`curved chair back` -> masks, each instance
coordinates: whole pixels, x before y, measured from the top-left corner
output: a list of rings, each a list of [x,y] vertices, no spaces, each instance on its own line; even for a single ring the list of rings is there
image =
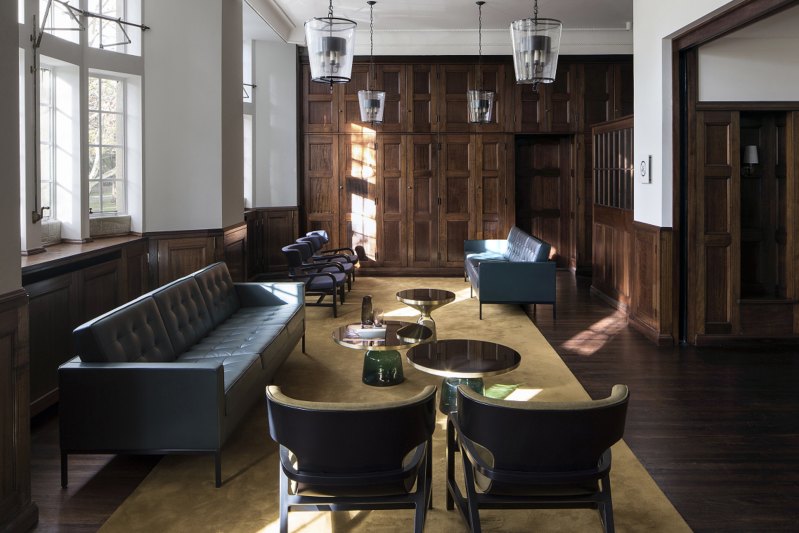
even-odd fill
[[[313,255],[322,248],[323,244],[321,237],[317,236],[307,236],[298,238],[295,242],[300,244],[307,243],[311,248]]]
[[[305,245],[291,244],[281,248],[281,249],[285,256],[290,270],[303,266],[304,260],[303,255],[303,251],[306,247]]]
[[[326,230],[322,230],[321,229],[317,230],[313,230],[306,233],[306,236],[316,236],[322,239],[322,244],[325,244],[329,242],[329,236]]]
[[[401,469],[405,454],[430,439],[435,427],[435,387],[429,386],[411,399],[382,403],[323,403],[296,400],[283,395],[278,387],[268,386],[266,396],[270,434],[273,439],[296,455],[299,470],[306,472],[345,473],[387,471]]]
[[[615,384],[609,397],[601,400],[557,403],[551,402],[524,402],[489,399],[464,386],[458,388],[458,405],[457,416],[461,431],[466,438],[486,448],[493,456],[493,465],[495,469],[534,472],[559,472],[596,469],[600,456],[623,436],[629,395],[627,386]]]

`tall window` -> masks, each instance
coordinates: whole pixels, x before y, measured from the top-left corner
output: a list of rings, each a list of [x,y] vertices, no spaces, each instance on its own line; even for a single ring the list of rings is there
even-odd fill
[[[112,21],[91,17],[88,20],[88,42],[90,47],[99,48],[111,47],[114,51],[122,51],[127,39],[120,25]],[[89,0],[88,5],[88,12],[113,18],[125,18],[125,0]]]
[[[40,148],[39,161],[40,169],[41,199],[40,206],[50,208],[43,211],[44,219],[55,217],[55,188],[55,103],[54,76],[51,69],[43,67],[40,71],[40,102],[39,106],[40,130]]]
[[[116,78],[96,76],[89,76],[89,109],[88,130],[89,152],[89,200],[90,214],[96,215],[107,214],[122,214],[126,213],[125,192],[125,168],[124,163],[125,141],[124,81]]]

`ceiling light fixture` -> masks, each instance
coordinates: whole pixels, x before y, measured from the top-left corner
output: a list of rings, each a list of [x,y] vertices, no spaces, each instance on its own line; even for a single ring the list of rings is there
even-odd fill
[[[332,84],[349,82],[351,78],[356,23],[349,19],[333,17],[333,11],[332,0],[329,0],[328,17],[316,17],[307,21],[305,25],[306,43],[309,53],[312,81]]]
[[[370,90],[370,80],[374,79],[373,31],[373,7],[376,1],[370,0],[366,2],[370,7],[370,64],[368,73],[366,90],[360,90],[358,93],[361,121],[373,124],[381,124],[383,120],[385,100],[385,91]]]
[[[533,84],[535,89],[539,83],[552,83],[555,79],[562,28],[562,22],[558,20],[538,17],[538,0],[534,0],[534,18],[522,19],[512,22],[510,27],[513,50],[513,54],[516,82],[522,84]]]
[[[484,90],[482,83],[483,82],[481,65],[482,51],[482,6],[486,3],[482,0],[476,2],[478,9],[478,60],[477,79],[476,90],[467,90],[468,114],[468,122],[474,124],[487,123],[491,123],[493,106],[495,95],[493,91]]]

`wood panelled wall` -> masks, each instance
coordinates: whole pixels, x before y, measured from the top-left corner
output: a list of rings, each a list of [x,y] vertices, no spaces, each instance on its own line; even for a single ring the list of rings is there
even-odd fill
[[[28,397],[29,393],[28,297],[23,289],[9,294],[0,295],[0,531],[23,532],[33,527],[38,518],[38,510],[31,500],[30,460],[30,430]]]
[[[384,272],[455,273],[462,269],[464,238],[503,238],[514,223],[552,243],[560,266],[590,272],[592,229],[591,124],[632,113],[632,64],[630,56],[613,57],[561,57],[555,84],[541,85],[536,93],[529,85],[516,85],[508,58],[483,58],[482,73],[485,87],[498,93],[491,124],[472,125],[467,122],[466,90],[474,87],[477,76],[476,58],[380,57],[373,85],[388,92],[384,123],[376,126],[360,123],[356,92],[367,87],[368,63],[356,59],[351,83],[331,86],[311,82],[306,58],[300,58],[302,162],[301,229],[325,229],[336,246],[363,246],[371,260],[362,266]],[[551,173],[558,173],[553,191]]]
[[[673,233],[670,228],[663,228],[633,221],[631,258],[630,293],[628,315],[629,323],[658,345],[670,345],[675,342],[673,316],[673,291],[677,289],[672,285],[673,273]]]
[[[592,288],[607,297],[618,307],[627,310],[631,292],[633,229],[633,178],[634,174],[633,137],[633,116],[598,124],[593,129],[593,188],[594,192],[593,215],[593,257]]]

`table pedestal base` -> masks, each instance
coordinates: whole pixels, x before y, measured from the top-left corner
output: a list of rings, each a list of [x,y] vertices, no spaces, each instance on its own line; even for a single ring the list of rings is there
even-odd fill
[[[442,383],[440,400],[439,405],[439,409],[442,413],[447,414],[457,410],[457,389],[459,385],[463,384],[480,394],[484,394],[484,383],[482,378],[445,378]]]
[[[437,338],[436,329],[436,325],[432,317],[428,312],[428,314],[422,313],[417,321],[418,324],[428,327],[433,333],[432,337],[430,342],[436,342]]]
[[[372,386],[391,386],[400,384],[404,381],[404,377],[401,357],[399,352],[395,350],[380,351],[374,350],[370,350],[365,353],[362,377],[363,383]]]

